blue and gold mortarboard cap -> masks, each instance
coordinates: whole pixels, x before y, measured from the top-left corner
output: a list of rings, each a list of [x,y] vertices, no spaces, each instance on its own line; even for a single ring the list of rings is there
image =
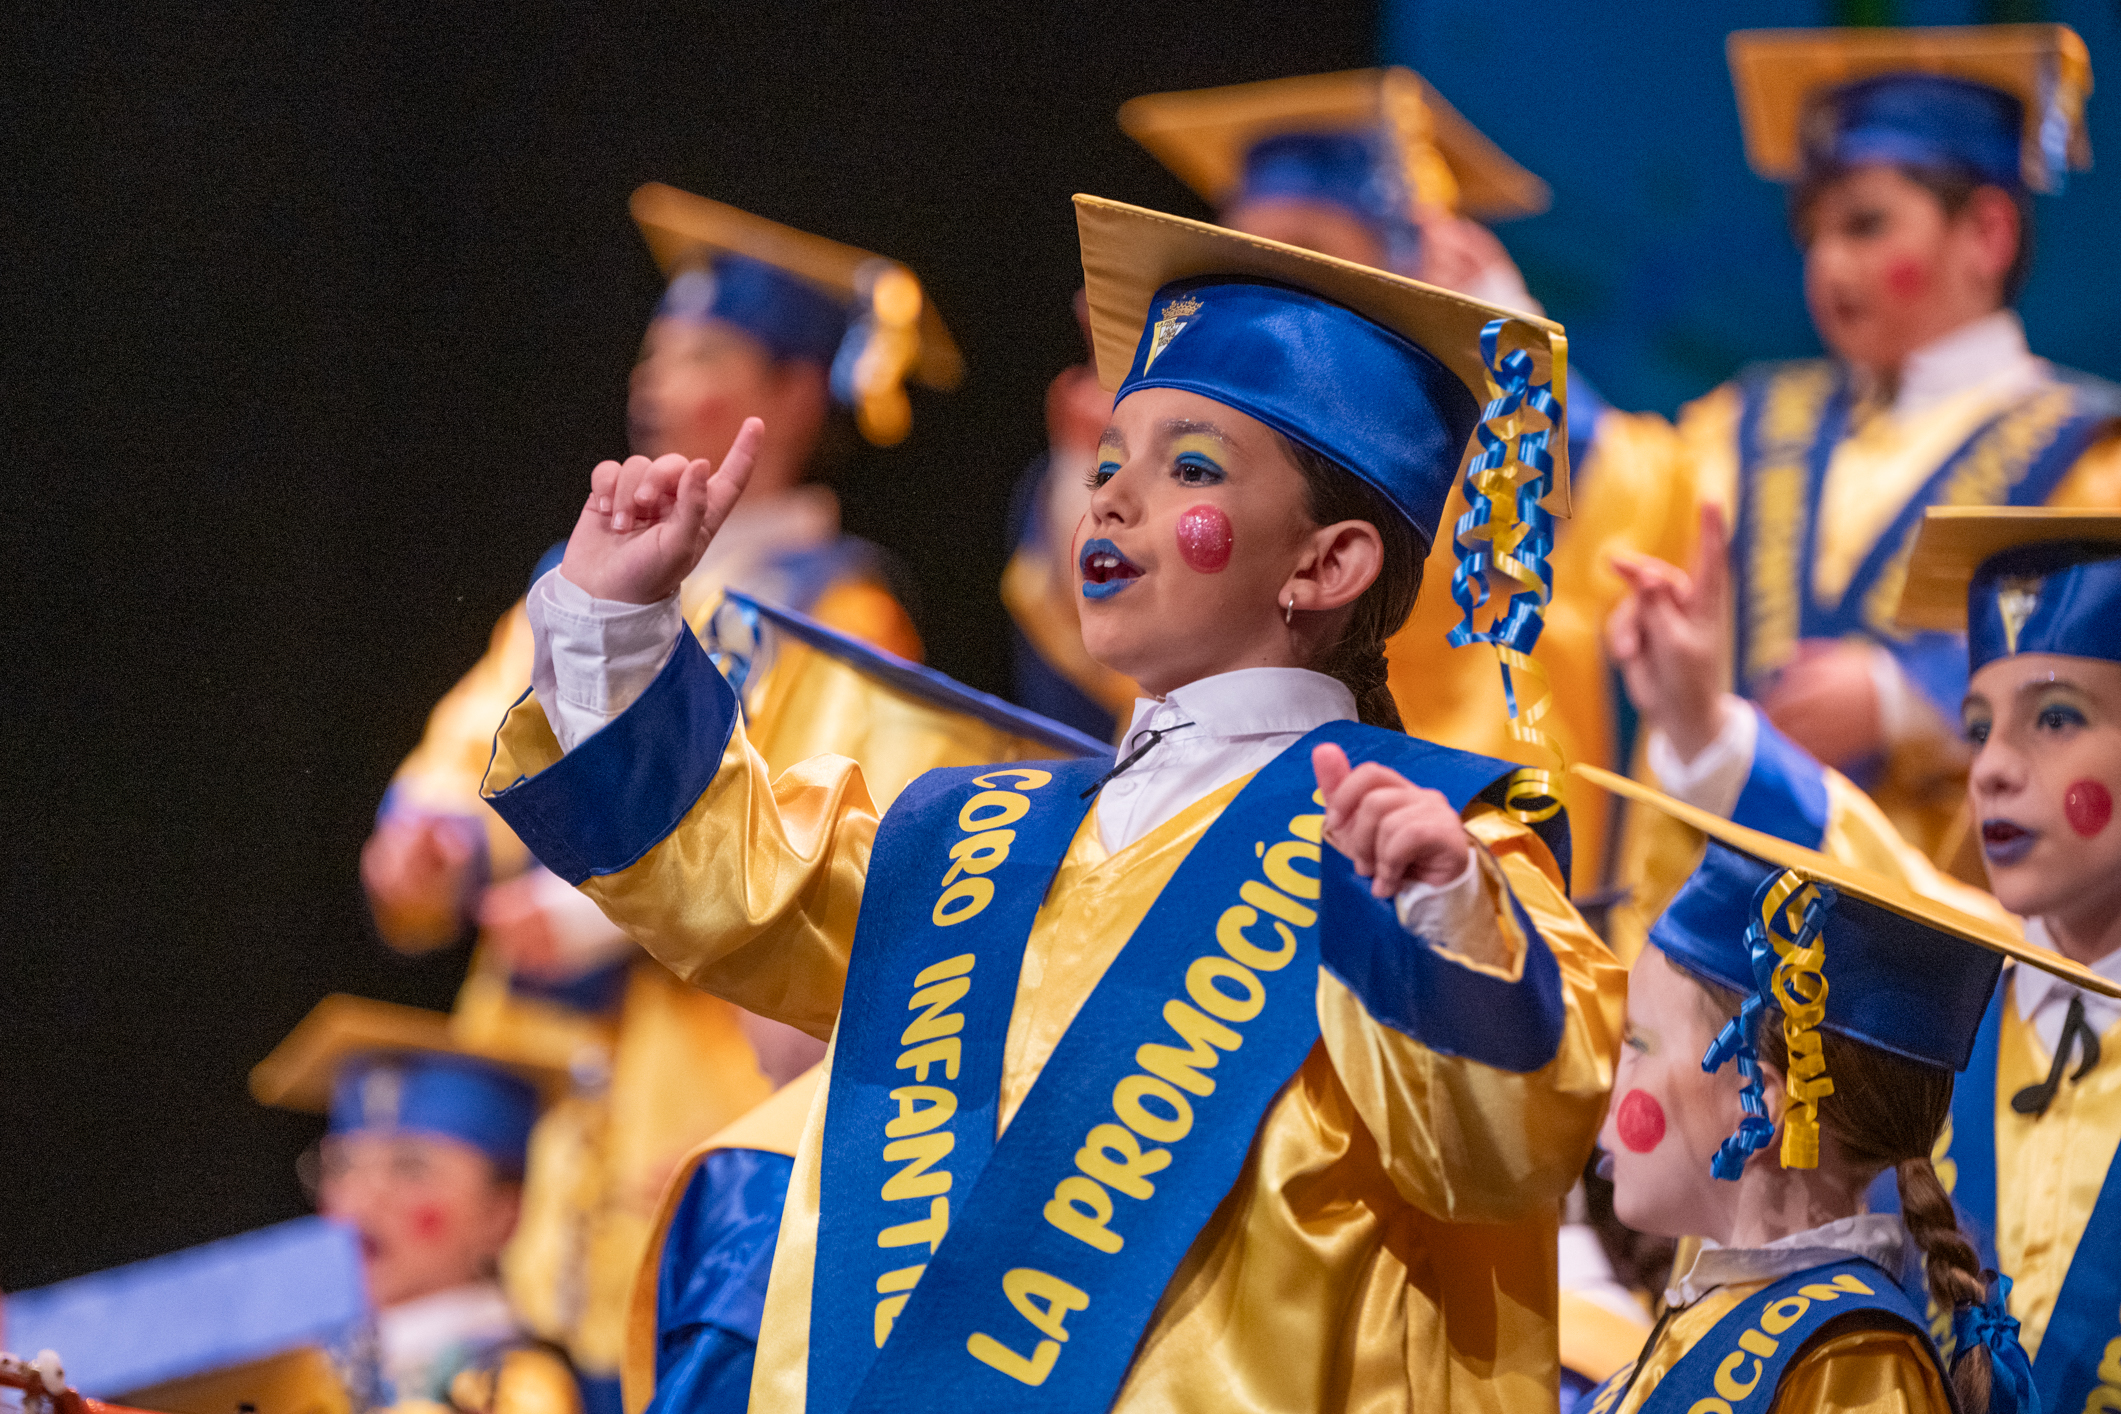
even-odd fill
[[[332,1131],[409,1130],[446,1135],[477,1147],[506,1172],[523,1171],[530,1131],[544,1102],[565,1089],[571,1057],[495,1045],[475,1046],[458,1038],[446,1014],[340,994],[325,997],[251,1073],[250,1088],[258,1102],[282,1108],[329,1112]]]
[[[2121,997],[2121,986],[2058,954],[2027,943],[2011,929],[1919,896],[1903,884],[1682,803],[1649,787],[1596,767],[1576,765],[1572,771],[1611,792],[1659,811],[1708,837],[1703,860],[1652,926],[1648,937],[1672,962],[1695,975],[1748,998],[1744,1011],[1717,1039],[1702,1063],[1711,1072],[1734,1059],[1747,1082],[1746,1121],[1717,1157],[1716,1176],[1735,1179],[1748,1154],[1766,1145],[1773,1129],[1759,1094],[1751,1036],[1758,1014],[1769,1004],[1781,1007],[1791,1060],[1783,1162],[1796,1168],[1816,1165],[1816,1105],[1833,1090],[1814,1031],[1827,1030],[1918,1063],[1957,1073],[1965,1068],[2005,957],[2018,960],[2105,995]]]
[[[2060,191],[2067,170],[2091,165],[2083,108],[2093,85],[2088,51],[2080,36],[2063,24],[2023,24],[1905,29],[1855,28],[1739,31],[1729,37],[1727,47],[1750,164],[1763,177],[1789,183],[1821,169],[1871,162],[1961,168],[2004,188]]]
[[[913,273],[900,263],[659,183],[649,183],[634,191],[629,207],[651,252],[670,282],[659,314],[726,319],[758,337],[778,358],[803,358],[830,367],[835,398],[854,409],[863,436],[877,445],[894,445],[910,431],[911,417],[903,386],[908,377],[938,391],[952,391],[963,379],[963,359],[942,318]]]
[[[1169,387],[1195,392],[1254,417],[1365,479],[1405,515],[1426,543],[1433,543],[1446,499],[1484,421],[1525,391],[1498,385],[1495,368],[1547,374],[1557,424],[1565,397],[1566,338],[1560,326],[1372,268],[1265,239],[1092,196],[1075,197],[1093,341],[1100,381],[1121,399],[1142,388]],[[1543,505],[1566,516],[1569,496],[1565,441],[1557,427],[1547,443],[1553,466]],[[1498,351],[1512,341],[1522,359]]]
[[[1501,151],[1417,74],[1395,66],[1146,95],[1130,100],[1119,109],[1119,126],[1208,202],[1225,211],[1247,196],[1296,195],[1335,202],[1374,225],[1384,219],[1406,219],[1406,211],[1386,212],[1380,203],[1413,199],[1490,222],[1537,214],[1551,201],[1548,186]]]
[[[1902,627],[1967,632],[1971,671],[2004,656],[2036,652],[2121,662],[2121,514],[2054,508],[1939,507],[1927,512],[1912,551],[1896,620]]]

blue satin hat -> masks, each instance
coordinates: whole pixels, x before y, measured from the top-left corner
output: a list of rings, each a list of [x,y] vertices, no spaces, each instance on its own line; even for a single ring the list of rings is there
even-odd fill
[[[1953,1074],[1965,1068],[2006,957],[2036,966],[2104,995],[2121,996],[2120,986],[2049,950],[2028,945],[2013,929],[1918,896],[1899,881],[1861,871],[1819,853],[1699,810],[1615,773],[1580,765],[1571,770],[1594,784],[1673,818],[1707,837],[1704,858],[1651,927],[1648,938],[1675,966],[1747,998],[1740,1015],[1719,1034],[1701,1063],[1711,1073],[1733,1062],[1744,1080],[1745,1121],[1715,1158],[1716,1177],[1737,1179],[1749,1154],[1767,1145],[1775,1131],[1762,1097],[1754,1039],[1766,1009],[1778,1006],[1788,1047],[1791,1103],[1784,1117],[1784,1165],[1804,1168],[1817,1163],[1817,1106],[1831,1100],[1831,1075],[1812,1031],[1826,1031]]]
[[[1120,127],[1225,216],[1245,201],[1286,196],[1327,202],[1348,210],[1384,237],[1411,230],[1411,200],[1492,222],[1539,213],[1551,200],[1546,184],[1505,155],[1414,72],[1395,67],[1301,76],[1221,87],[1143,95],[1125,103],[1117,114]]]
[[[949,331],[916,276],[903,264],[666,185],[652,182],[633,192],[630,211],[659,266],[670,280],[656,316],[693,320],[722,319],[759,338],[776,359],[810,361],[827,367],[834,399],[853,410],[864,437],[878,445],[893,445],[910,431],[911,413],[903,387],[909,379],[941,392],[954,389],[963,379],[963,360]]]
[[[604,1064],[602,1053],[564,1056],[553,1050],[520,1045],[474,1045],[459,1038],[446,1014],[343,995],[324,998],[251,1074],[251,1091],[262,1104],[328,1113],[331,1132],[410,1131],[443,1135],[474,1146],[510,1175],[523,1172],[530,1133],[544,1102],[565,1090],[571,1066]]]
[[[1928,511],[1912,551],[1896,622],[1903,628],[1967,632],[1972,672],[2000,658],[2028,652],[2121,661],[2121,515],[2050,508],[1947,507]]]
[[[1787,182],[1858,164],[1879,163],[1955,169],[2010,190],[2060,191],[2068,169],[2089,167],[2091,154],[2082,116],[2092,84],[2088,51],[2075,32],[2062,25],[2001,25],[1910,29],[1759,30],[1733,33],[1727,45],[1750,161],[1763,176]]]
[[[1489,397],[1500,391],[1482,344],[1513,348],[1524,356],[1500,367],[1547,375],[1557,405],[1565,402],[1566,339],[1559,326],[1356,264],[1225,229],[1081,194],[1075,198],[1094,348],[1101,381],[1122,400],[1141,389],[1167,387],[1194,392],[1252,416],[1355,473],[1383,494],[1431,544]],[[1547,440],[1554,467],[1544,505],[1562,515],[1568,511],[1566,448],[1558,433]]]
[[[1336,206],[1364,222],[1385,244],[1414,234],[1403,181],[1390,164],[1392,155],[1379,151],[1386,145],[1375,132],[1284,133],[1257,142],[1246,155],[1242,184],[1224,210],[1253,201],[1281,198],[1316,201]]]
[[[482,1151],[505,1173],[521,1174],[525,1166],[530,1134],[540,1110],[536,1087],[498,1065],[453,1055],[384,1053],[351,1057],[340,1066],[330,1110],[329,1129],[334,1133],[410,1131],[453,1138]]]
[[[766,263],[729,252],[709,257],[704,264],[681,270],[670,280],[654,316],[693,322],[720,320],[739,327],[760,341],[777,361],[804,360],[830,367],[855,315],[852,303]]]

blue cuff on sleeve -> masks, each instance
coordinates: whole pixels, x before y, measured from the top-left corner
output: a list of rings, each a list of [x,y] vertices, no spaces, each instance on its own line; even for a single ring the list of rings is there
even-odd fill
[[[647,690],[627,710],[539,775],[520,779],[489,798],[490,803],[544,866],[574,885],[628,868],[668,836],[713,780],[739,715],[735,695],[691,632],[680,632],[673,655]]]
[[[1344,855],[1328,847],[1321,860],[1320,955],[1325,968],[1354,992],[1374,1019],[1436,1051],[1516,1073],[1530,1073],[1546,1066],[1559,1051],[1566,1016],[1557,961],[1525,910],[1513,896],[1510,901],[1528,948],[1518,981],[1509,982],[1442,956],[1400,924],[1392,901],[1376,899]]]
[[[1757,712],[1758,732],[1752,766],[1731,816],[1734,823],[1816,850],[1823,843],[1828,821],[1828,797],[1823,766],[1776,729],[1763,713]]]

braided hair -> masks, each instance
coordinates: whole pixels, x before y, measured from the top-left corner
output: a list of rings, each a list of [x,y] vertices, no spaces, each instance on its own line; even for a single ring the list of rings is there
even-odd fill
[[[1956,1212],[1932,1162],[1933,1147],[1949,1116],[1954,1079],[1950,1072],[1821,1030],[1826,1073],[1833,1078],[1834,1091],[1818,1110],[1820,1128],[1834,1137],[1851,1162],[1865,1168],[1894,1169],[1904,1224],[1922,1254],[1928,1291],[1936,1306],[1948,1311],[1984,1302],[1988,1289],[1977,1250],[1959,1225]],[[1978,1343],[1958,1353],[1950,1370],[1954,1389],[1965,1414],[1986,1414],[1990,1400],[1991,1370],[1989,1350]],[[1762,1061],[1786,1073],[1790,1062],[1779,1008],[1763,1009],[1756,1046]]]
[[[1355,697],[1360,722],[1403,732],[1404,724],[1390,689],[1385,644],[1411,615],[1422,581],[1424,548],[1414,530],[1382,494],[1340,464],[1305,445],[1283,437],[1284,448],[1305,480],[1307,512],[1315,525],[1323,526],[1351,520],[1366,521],[1376,529],[1383,545],[1379,575],[1354,602],[1341,639],[1325,649],[1311,667],[1342,682]]]

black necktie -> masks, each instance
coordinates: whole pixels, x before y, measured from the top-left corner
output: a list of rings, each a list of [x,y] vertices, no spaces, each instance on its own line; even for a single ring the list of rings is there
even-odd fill
[[[1194,722],[1188,721],[1161,729],[1150,729],[1136,735],[1145,735],[1149,738],[1117,763],[1112,769],[1101,776],[1080,794],[1079,798],[1088,799],[1099,791],[1103,786],[1135,764],[1162,740],[1167,733],[1194,726]]]
[[[2049,1074],[2043,1082],[2022,1088],[2011,1099],[2013,1111],[2023,1115],[2041,1116],[2046,1112],[2058,1091],[2074,1043],[2081,1045],[2082,1061],[2069,1077],[2072,1083],[2080,1082],[2100,1061],[2101,1049],[2099,1038],[2086,1021],[2082,994],[2072,996]]]

